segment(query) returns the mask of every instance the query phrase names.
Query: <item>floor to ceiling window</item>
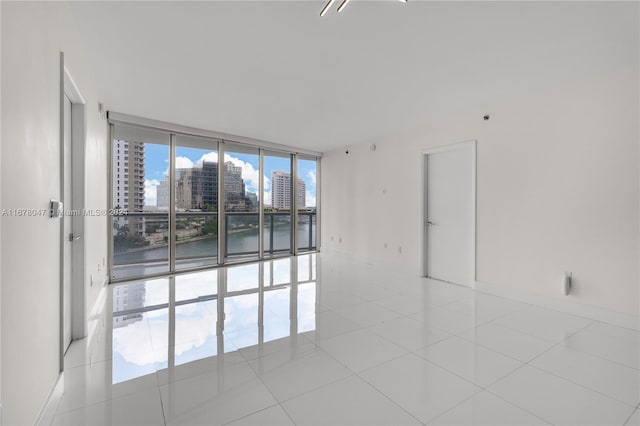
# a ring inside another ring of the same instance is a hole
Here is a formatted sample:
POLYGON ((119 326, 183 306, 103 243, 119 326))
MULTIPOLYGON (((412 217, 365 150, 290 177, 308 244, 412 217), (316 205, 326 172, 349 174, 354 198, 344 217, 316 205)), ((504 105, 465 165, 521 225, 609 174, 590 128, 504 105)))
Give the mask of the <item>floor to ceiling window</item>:
POLYGON ((272 256, 282 253, 288 254, 291 250, 292 226, 292 211, 291 207, 292 197, 291 155, 283 153, 265 151, 263 158, 265 187, 264 194, 264 256, 272 256))
POLYGON ((297 237, 299 251, 310 251, 316 249, 317 218, 316 209, 317 194, 316 187, 317 165, 317 159, 309 157, 298 156, 297 161, 297 179, 295 193, 297 197, 297 237))
POLYGON ((111 161, 111 207, 113 211, 111 238, 111 280, 116 281, 226 264, 294 254, 317 249, 316 178, 318 157, 244 143, 232 142, 202 134, 193 135, 173 130, 159 130, 155 127, 111 121, 112 146, 111 161))
MULTIPOLYGON (((206 139, 184 136, 177 136, 175 152, 175 177, 173 185, 175 189, 175 239, 176 269, 184 269, 217 264, 218 246, 218 142, 206 139)), ((169 195, 164 188, 168 188, 168 174, 162 184, 162 190, 157 190, 164 195, 161 204, 158 200, 158 208, 168 208, 169 195)))
POLYGON ((113 133, 111 166, 112 184, 111 192, 112 202, 112 278, 125 278, 166 272, 170 271, 168 238, 169 230, 169 215, 167 209, 161 210, 157 208, 157 193, 149 190, 153 182, 160 182, 169 164, 170 134, 123 126, 119 126, 113 133))
POLYGON ((260 188, 259 149, 225 142, 224 147, 224 209, 225 261, 254 259, 259 257, 259 216, 260 188))

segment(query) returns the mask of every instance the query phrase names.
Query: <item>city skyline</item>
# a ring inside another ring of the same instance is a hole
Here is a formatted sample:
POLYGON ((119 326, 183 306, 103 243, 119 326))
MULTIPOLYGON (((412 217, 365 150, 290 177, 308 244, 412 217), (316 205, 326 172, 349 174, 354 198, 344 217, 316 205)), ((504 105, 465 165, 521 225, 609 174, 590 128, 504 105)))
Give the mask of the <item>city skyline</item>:
MULTIPOLYGON (((169 147, 164 145, 145 143, 145 207, 157 207, 158 188, 168 175, 168 167, 169 147)), ((258 155, 232 152, 226 152, 224 162, 231 162, 235 166, 241 168, 241 174, 247 193, 253 193, 259 197, 259 186, 258 155)), ((204 161, 218 163, 218 152, 194 148, 176 147, 176 169, 186 169, 201 166, 204 161)), ((273 171, 281 171, 290 174, 290 159, 285 157, 275 157, 264 155, 264 190, 262 195, 266 206, 271 206, 272 191, 271 176, 273 171)), ((308 160, 298 160, 298 177, 304 181, 306 189, 305 193, 306 207, 316 207, 316 162, 308 160)))

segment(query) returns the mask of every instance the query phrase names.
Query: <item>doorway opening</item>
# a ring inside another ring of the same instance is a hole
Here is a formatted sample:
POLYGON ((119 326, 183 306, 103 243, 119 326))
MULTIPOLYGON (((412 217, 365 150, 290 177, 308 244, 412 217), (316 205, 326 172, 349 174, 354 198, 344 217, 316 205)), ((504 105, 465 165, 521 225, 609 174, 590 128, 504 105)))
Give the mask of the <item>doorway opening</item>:
POLYGON ((425 150, 423 154, 423 213, 422 217, 423 253, 423 276, 469 287, 474 287, 476 276, 476 140, 425 150))
POLYGON ((85 224, 83 214, 85 195, 85 156, 86 124, 85 101, 65 64, 64 53, 61 52, 61 102, 60 109, 61 113, 60 180, 60 199, 63 204, 63 213, 60 225, 60 371, 64 366, 63 358, 72 341, 86 336, 84 272, 85 272, 85 247, 84 238, 85 224))

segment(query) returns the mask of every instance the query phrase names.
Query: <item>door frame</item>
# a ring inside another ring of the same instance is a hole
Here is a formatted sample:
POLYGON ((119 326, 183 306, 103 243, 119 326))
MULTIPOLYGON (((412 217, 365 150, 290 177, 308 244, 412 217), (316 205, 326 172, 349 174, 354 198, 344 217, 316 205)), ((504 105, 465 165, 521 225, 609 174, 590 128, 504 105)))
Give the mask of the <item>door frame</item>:
MULTIPOLYGON (((71 341, 86 337, 87 331, 85 292, 85 272, 86 256, 84 207, 85 203, 85 152, 86 130, 86 102, 66 65, 64 52, 60 52, 60 200, 66 199, 64 173, 66 165, 64 151, 64 103, 65 95, 71 102, 71 175, 72 205, 64 205, 65 215, 72 210, 71 224, 72 234, 82 237, 72 245, 71 282, 71 341)), ((60 372, 64 369, 64 314, 64 245, 68 237, 64 230, 64 217, 60 221, 60 339, 60 372)))
POLYGON ((474 289, 477 278, 477 140, 474 139, 456 143, 448 144, 422 150, 421 155, 422 182, 421 201, 422 211, 420 225, 422 230, 421 235, 421 276, 428 277, 428 263, 427 259, 428 251, 428 229, 427 225, 428 215, 428 187, 427 183, 428 175, 428 156, 434 154, 467 147, 471 147, 473 158, 471 174, 472 176, 472 204, 473 208, 472 215, 473 219, 472 230, 473 252, 470 260, 472 267, 473 275, 472 282, 468 285, 474 289))

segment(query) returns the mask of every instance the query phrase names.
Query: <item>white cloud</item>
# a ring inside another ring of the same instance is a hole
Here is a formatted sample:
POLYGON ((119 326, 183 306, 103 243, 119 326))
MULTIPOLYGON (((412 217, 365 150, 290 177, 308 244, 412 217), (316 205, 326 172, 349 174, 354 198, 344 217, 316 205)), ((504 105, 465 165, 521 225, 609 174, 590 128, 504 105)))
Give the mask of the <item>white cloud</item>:
POLYGON ((316 170, 311 170, 308 172, 308 176, 309 180, 313 187, 317 186, 316 185, 316 170))
MULTIPOLYGON (((259 174, 253 165, 240 159, 225 153, 225 162, 230 162, 242 169, 241 175, 249 192, 258 193, 259 183, 259 174)), ((175 164, 176 169, 186 168, 201 167, 204 162, 218 162, 218 152, 208 152, 194 162, 187 157, 177 156, 175 164)), ((267 177, 265 175, 265 188, 268 188, 270 183, 267 177)), ((165 176, 168 175, 168 168, 164 173, 165 176)))
POLYGON ((307 190, 305 194, 305 201, 306 207, 316 207, 316 198, 314 194, 308 190, 307 190))
POLYGON ((144 202, 145 206, 157 206, 157 187, 160 182, 156 179, 148 180, 150 179, 145 179, 145 195, 144 202))
POLYGON ((217 163, 218 161, 218 153, 216 152, 209 152, 205 154, 200 158, 200 159, 196 161, 196 165, 198 166, 202 166, 203 162, 213 162, 217 163))
POLYGON ((258 170, 255 169, 252 164, 248 163, 237 158, 229 155, 225 153, 225 162, 231 162, 237 167, 242 167, 242 176, 248 191, 257 193, 259 186, 259 175, 258 170))
POLYGON ((271 191, 271 182, 269 178, 265 175, 263 176, 264 186, 263 198, 265 206, 266 205, 271 205, 272 200, 271 191))
POLYGON ((193 164, 192 160, 187 157, 178 156, 176 159, 175 165, 176 169, 189 168, 193 168, 194 166, 194 162, 193 164))

